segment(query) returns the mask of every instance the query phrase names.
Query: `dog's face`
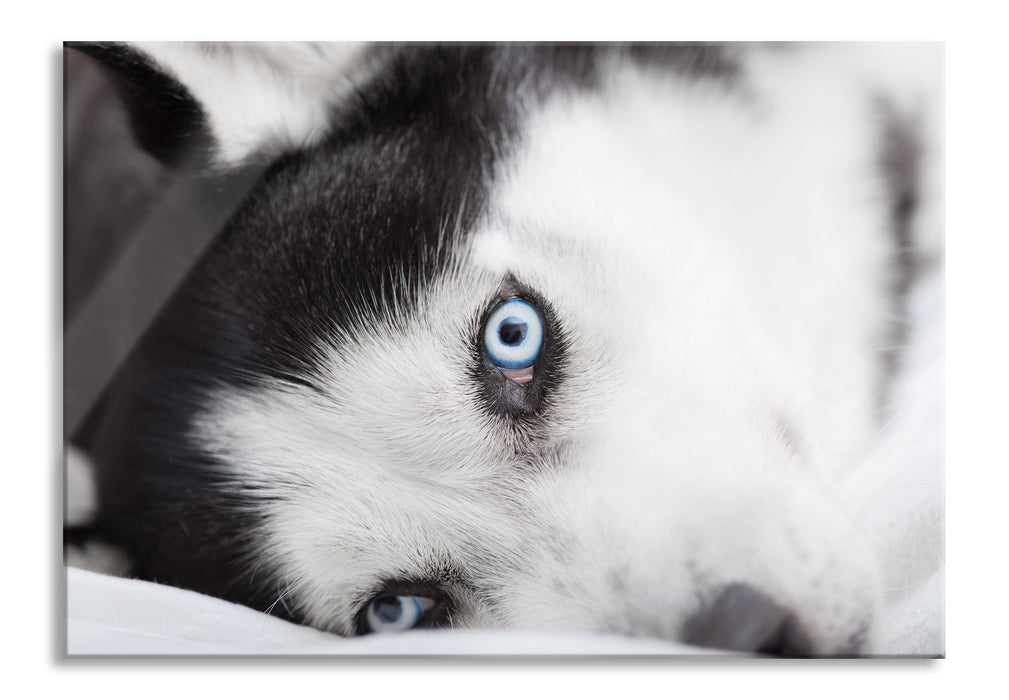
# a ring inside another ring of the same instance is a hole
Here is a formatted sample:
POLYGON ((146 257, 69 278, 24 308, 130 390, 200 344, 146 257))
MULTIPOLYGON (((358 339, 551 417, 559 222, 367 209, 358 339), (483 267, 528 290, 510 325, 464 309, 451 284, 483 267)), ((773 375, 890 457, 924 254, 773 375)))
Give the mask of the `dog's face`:
POLYGON ((881 603, 876 565, 835 495, 832 481, 870 431, 876 367, 869 349, 884 317, 882 205, 859 190, 874 164, 874 145, 858 127, 817 138, 827 119, 856 118, 847 93, 817 102, 774 87, 799 78, 780 56, 745 72, 733 52, 686 49, 644 63, 615 50, 455 47, 373 55, 354 96, 341 98, 328 114, 330 129, 272 165, 123 369, 98 440, 105 529, 128 544, 141 574, 220 595, 343 634, 425 627, 511 627, 646 635, 730 648, 800 654, 851 654, 871 651, 881 603), (838 230, 854 231, 842 248, 831 242, 838 230), (756 86, 774 107, 752 103, 756 86))

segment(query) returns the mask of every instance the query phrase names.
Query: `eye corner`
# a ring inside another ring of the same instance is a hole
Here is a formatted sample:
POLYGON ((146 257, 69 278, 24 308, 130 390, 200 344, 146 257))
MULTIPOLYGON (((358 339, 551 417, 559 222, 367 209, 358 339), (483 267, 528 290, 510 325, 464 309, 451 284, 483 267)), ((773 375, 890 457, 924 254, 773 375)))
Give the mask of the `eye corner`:
POLYGON ((502 375, 509 380, 519 385, 525 385, 532 381, 535 377, 535 371, 534 373, 535 364, 526 367, 512 370, 502 368, 498 368, 502 375))

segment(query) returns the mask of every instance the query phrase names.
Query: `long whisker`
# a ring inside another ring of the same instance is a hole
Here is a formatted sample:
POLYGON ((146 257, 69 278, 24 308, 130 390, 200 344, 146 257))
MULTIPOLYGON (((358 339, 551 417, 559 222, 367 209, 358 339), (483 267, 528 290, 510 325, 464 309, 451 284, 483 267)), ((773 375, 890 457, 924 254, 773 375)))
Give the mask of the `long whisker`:
POLYGON ((304 578, 304 574, 287 585, 277 598, 264 612, 270 615, 278 604, 282 604, 285 610, 289 614, 293 614, 286 602, 287 596, 295 590, 300 585, 304 578))

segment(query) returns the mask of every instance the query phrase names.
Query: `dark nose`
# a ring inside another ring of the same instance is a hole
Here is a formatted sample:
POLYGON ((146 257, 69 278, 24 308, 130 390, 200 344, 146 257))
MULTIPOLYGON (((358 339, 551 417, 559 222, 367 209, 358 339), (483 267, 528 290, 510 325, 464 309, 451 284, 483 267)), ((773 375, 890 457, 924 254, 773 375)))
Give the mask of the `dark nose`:
POLYGON ((794 614, 768 596, 748 584, 728 584, 713 601, 690 619, 685 626, 685 642, 696 646, 787 657, 806 657, 815 655, 794 614))

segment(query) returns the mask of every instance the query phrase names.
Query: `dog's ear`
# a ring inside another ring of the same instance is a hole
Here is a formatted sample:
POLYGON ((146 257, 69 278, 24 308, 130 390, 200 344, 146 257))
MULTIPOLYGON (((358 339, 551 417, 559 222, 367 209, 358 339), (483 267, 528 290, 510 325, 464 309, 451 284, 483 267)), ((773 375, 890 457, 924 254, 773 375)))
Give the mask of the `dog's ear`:
POLYGON ((130 115, 131 125, 139 143, 167 164, 175 166, 202 160, 213 166, 233 166, 256 156, 271 156, 284 150, 309 144, 324 133, 332 106, 352 90, 352 70, 360 64, 363 48, 358 44, 154 43, 79 43, 67 44, 104 64, 114 80, 130 115))

